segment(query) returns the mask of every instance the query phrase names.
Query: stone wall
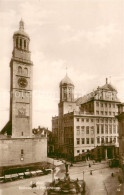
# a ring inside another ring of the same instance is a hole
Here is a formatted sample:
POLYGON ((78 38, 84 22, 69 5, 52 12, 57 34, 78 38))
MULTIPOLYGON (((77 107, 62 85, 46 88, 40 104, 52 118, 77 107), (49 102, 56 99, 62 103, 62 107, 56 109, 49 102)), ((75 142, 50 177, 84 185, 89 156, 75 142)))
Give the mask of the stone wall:
POLYGON ((19 165, 24 165, 29 163, 33 163, 45 161, 47 160, 47 138, 13 138, 9 139, 1 139, 0 142, 0 167, 6 166, 19 165))

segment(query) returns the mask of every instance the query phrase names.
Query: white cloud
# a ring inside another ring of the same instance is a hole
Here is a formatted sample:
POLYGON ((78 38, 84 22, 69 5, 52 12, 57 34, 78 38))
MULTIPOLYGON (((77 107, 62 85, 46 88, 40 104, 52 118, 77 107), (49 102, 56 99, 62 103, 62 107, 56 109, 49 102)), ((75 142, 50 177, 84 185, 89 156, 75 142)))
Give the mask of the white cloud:
POLYGON ((63 25, 62 30, 67 31, 71 32, 70 33, 65 39, 61 41, 61 44, 63 44, 75 42, 82 42, 83 45, 83 40, 86 39, 91 44, 97 45, 101 47, 104 47, 113 40, 113 37, 120 36, 121 32, 118 30, 118 26, 113 24, 108 24, 110 25, 101 25, 97 27, 91 31, 82 30, 78 30, 74 29, 72 30, 70 26, 68 26, 68 25, 64 27, 63 25))
MULTIPOLYGON (((31 51, 32 60, 34 64, 33 69, 33 87, 34 91, 42 91, 42 97, 34 97, 33 102, 33 127, 44 124, 46 126, 51 126, 51 116, 57 113, 58 105, 57 107, 58 99, 54 96, 54 92, 59 93, 59 83, 65 75, 65 67, 68 66, 68 74, 75 84, 75 91, 83 95, 100 85, 104 85, 106 76, 111 75, 112 77, 111 82, 117 88, 122 101, 124 98, 123 88, 124 84, 122 72, 124 71, 123 64, 124 58, 122 48, 123 43, 121 27, 122 24, 121 1, 117 0, 113 1, 101 1, 97 0, 95 1, 89 0, 77 1, 73 0, 69 1, 33 0, 1 0, 0 5, 0 18, 1 22, 0 29, 0 39, 1 47, 0 58, 1 62, 0 69, 1 75, 0 90, 9 91, 9 84, 10 80, 9 75, 9 62, 10 62, 13 45, 12 34, 13 36, 14 31, 18 30, 18 25, 21 18, 22 17, 25 23, 25 28, 31 39, 30 47, 31 51)), ((0 113, 0 129, 7 122, 9 113, 7 109, 9 109, 9 96, 8 99, 1 98, 2 105, 0 113)))

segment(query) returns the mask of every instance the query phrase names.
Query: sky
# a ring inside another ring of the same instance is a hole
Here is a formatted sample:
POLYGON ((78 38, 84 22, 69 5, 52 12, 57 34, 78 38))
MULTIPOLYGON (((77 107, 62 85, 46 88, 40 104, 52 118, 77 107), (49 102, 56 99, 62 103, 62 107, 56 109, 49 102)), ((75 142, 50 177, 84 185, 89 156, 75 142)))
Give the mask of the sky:
POLYGON ((10 69, 9 64, 12 56, 13 44, 13 33, 18 30, 21 17, 25 24, 25 30, 29 35, 31 40, 30 43, 31 58, 33 62, 33 128, 40 126, 48 127, 51 131, 51 124, 52 116, 58 115, 59 91, 59 84, 66 74, 66 66, 68 75, 75 85, 75 98, 85 95, 100 86, 104 85, 106 77, 107 77, 109 81, 117 90, 120 101, 124 102, 124 29, 123 25, 124 21, 124 7, 123 0, 0 0, 0 41, 1 45, 0 56, 0 105, 0 130, 9 121, 9 116, 10 69))

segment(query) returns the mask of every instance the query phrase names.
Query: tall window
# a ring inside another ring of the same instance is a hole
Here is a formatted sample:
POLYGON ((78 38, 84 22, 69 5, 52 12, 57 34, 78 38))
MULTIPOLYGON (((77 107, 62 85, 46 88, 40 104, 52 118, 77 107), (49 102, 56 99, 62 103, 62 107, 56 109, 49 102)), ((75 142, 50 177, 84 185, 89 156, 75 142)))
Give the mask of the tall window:
POLYGON ((99 106, 99 102, 96 102, 96 106, 99 106))
POLYGON ((99 123, 99 119, 96 119, 96 122, 99 123))
POLYGON ((108 125, 105 125, 105 133, 108 134, 108 125))
POLYGON ((26 68, 24 68, 24 71, 25 75, 28 75, 28 69, 26 68))
POLYGON ((112 137, 110 137, 110 143, 112 143, 112 137))
POLYGON ((22 67, 20 65, 18 68, 18 73, 21 74, 22 74, 22 67))
POLYGON ((85 144, 85 138, 82 138, 82 144, 85 144))
POLYGON ((108 143, 108 137, 106 137, 105 141, 106 139, 106 143, 108 143))
POLYGON ((102 136, 101 141, 101 143, 104 143, 104 138, 102 136))
POLYGON ((21 155, 25 154, 24 153, 23 149, 21 149, 21 155))
POLYGON ((76 126, 77 131, 77 135, 81 134, 80 133, 80 126, 76 126))
POLYGON ((104 134, 104 125, 101 125, 101 133, 104 134))
POLYGON ((113 141, 114 141, 115 144, 116 142, 116 138, 115 136, 113 141))
POLYGON ((67 96, 67 92, 65 87, 64 89, 64 98, 68 97, 67 96))
POLYGON ((22 39, 20 39, 20 48, 22 48, 22 39))
POLYGON ((89 126, 87 126, 86 129, 86 134, 89 134, 89 126))
POLYGON ((96 114, 99 115, 99 111, 96 111, 96 114))
POLYGON ((99 134, 99 125, 97 125, 97 134, 99 134))
POLYGON ((26 48, 26 40, 24 40, 24 48, 26 48))
POLYGON ((89 138, 86 138, 86 144, 89 144, 89 138))
POLYGON ((77 138, 77 145, 81 144, 80 143, 80 138, 77 138))
POLYGON ((16 40, 16 46, 18 49, 18 37, 16 40))
POLYGON ((91 126, 91 133, 93 136, 94 132, 94 126, 91 126))
POLYGON ((85 132, 85 128, 86 127, 82 126, 81 129, 82 134, 86 133, 85 132))
POLYGON ((112 134, 112 125, 109 125, 109 133, 112 134))
POLYGON ((86 138, 86 144, 87 144, 91 143, 89 142, 89 138, 86 138))
POLYGON ((94 138, 91 138, 91 144, 94 144, 94 138))
POLYGON ((100 138, 97 138, 97 142, 99 145, 100 141, 100 138))

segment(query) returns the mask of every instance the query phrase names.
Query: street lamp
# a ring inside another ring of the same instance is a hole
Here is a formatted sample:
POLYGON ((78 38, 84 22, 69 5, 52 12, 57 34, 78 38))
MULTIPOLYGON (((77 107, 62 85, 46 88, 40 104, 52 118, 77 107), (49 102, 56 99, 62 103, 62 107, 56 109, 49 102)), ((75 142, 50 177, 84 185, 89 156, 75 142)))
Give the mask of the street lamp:
POLYGON ((52 182, 54 182, 54 168, 55 170, 54 165, 54 160, 53 158, 53 162, 52 175, 52 182))
POLYGON ((84 170, 83 172, 83 182, 84 180, 84 170))

